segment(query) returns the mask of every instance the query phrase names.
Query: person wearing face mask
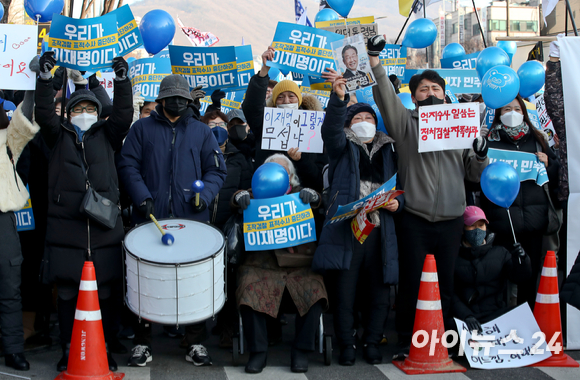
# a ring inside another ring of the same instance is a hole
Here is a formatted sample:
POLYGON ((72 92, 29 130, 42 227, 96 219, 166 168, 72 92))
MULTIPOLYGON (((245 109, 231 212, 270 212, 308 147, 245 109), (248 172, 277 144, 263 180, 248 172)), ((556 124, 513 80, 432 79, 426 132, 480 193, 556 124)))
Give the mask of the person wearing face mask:
POLYGON ((464 178, 477 183, 484 169, 488 164, 486 139, 480 135, 473 140, 473 149, 446 150, 422 153, 418 152, 419 132, 419 109, 423 106, 443 104, 445 100, 445 81, 436 71, 426 70, 412 77, 409 83, 412 99, 418 108, 409 111, 397 96, 379 59, 379 55, 386 43, 384 35, 371 37, 367 44, 370 64, 378 84, 373 87, 373 95, 389 134, 395 141, 395 147, 398 154, 399 179, 405 192, 405 208, 397 218, 397 234, 400 253, 399 257, 400 279, 397 302, 396 321, 399 348, 396 357, 403 360, 410 347, 423 263, 427 254, 434 254, 437 264, 443 316, 447 330, 455 326, 450 311, 453 292, 453 270, 461 240, 463 224, 462 216, 466 206, 464 178))
MULTIPOLYGON (((122 240, 125 235, 120 214, 114 227, 110 229, 91 220, 79 210, 87 189, 87 175, 93 189, 115 204, 119 203, 118 181, 114 155, 120 148, 131 125, 132 115, 132 90, 130 81, 127 75, 128 65, 122 57, 113 58, 112 67, 115 73, 113 111, 108 120, 99 120, 102 110, 101 104, 93 92, 85 89, 74 92, 66 105, 66 117, 61 124, 61 116, 56 115, 51 70, 55 65, 54 52, 45 52, 40 59, 40 74, 36 83, 35 106, 35 119, 40 126, 44 141, 51 150, 48 166, 48 209, 45 256, 43 260, 42 274, 43 282, 58 285, 58 317, 63 355, 57 365, 58 372, 66 370, 82 269, 89 252, 95 267, 105 340, 109 345, 116 340, 116 328, 117 312, 122 306, 122 240)), ((109 352, 108 363, 111 371, 117 370, 117 365, 109 352)))
POLYGON ((486 229, 488 223, 485 213, 479 208, 475 206, 467 206, 463 216, 464 225, 462 242, 456 262, 454 274, 453 317, 465 321, 470 331, 475 330, 482 334, 481 324, 486 323, 504 314, 510 310, 506 297, 507 281, 515 283, 522 283, 529 279, 531 275, 530 259, 526 254, 520 244, 514 244, 509 250, 501 246, 494 245, 495 234, 486 229))
MULTIPOLYGON (((559 159, 549 146, 546 135, 531 124, 523 99, 519 95, 511 103, 495 111, 495 117, 488 135, 491 157, 496 150, 509 154, 511 150, 517 155, 529 152, 532 159, 537 159, 537 164, 543 166, 547 173, 549 180, 548 184, 540 184, 533 180, 525 180, 520 183, 519 193, 510 208, 510 212, 517 241, 521 243, 531 261, 532 275, 529 280, 518 285, 518 305, 527 301, 532 309, 534 307, 537 287, 537 278, 542 266, 542 244, 543 236, 554 231, 548 231, 551 217, 555 212, 549 193, 558 186, 559 159)), ((495 244, 510 249, 514 243, 510 222, 506 211, 482 196, 481 201, 481 206, 488 216, 490 227, 497 233, 495 244)), ((535 166, 529 170, 536 170, 539 166, 535 166)))
MULTIPOLYGON (((381 364, 382 356, 378 346, 383 336, 383 326, 388 314, 390 286, 398 283, 398 252, 393 215, 404 208, 404 196, 400 195, 382 208, 368 214, 369 221, 376 225, 362 245, 357 241, 351 230, 350 219, 323 226, 319 245, 314 256, 313 269, 319 271, 332 271, 336 278, 336 292, 335 331, 340 348, 340 365, 354 366, 356 355, 355 334, 353 334, 355 296, 363 285, 368 298, 363 339, 363 356, 369 364, 381 364)), ((330 186, 329 197, 332 201, 326 214, 326 222, 335 215, 338 206, 355 202, 376 190, 397 172, 393 148, 394 139, 377 129, 377 117, 371 106, 365 103, 356 103, 347 108, 350 98, 345 92, 346 80, 335 71, 330 69, 328 81, 333 82, 333 88, 322 127, 322 136, 330 161, 328 175, 330 186)))
POLYGON ((232 109, 227 115, 229 121, 227 125, 229 140, 244 156, 252 173, 253 173, 255 152, 256 146, 255 135, 252 133, 242 110, 238 109, 232 109))
MULTIPOLYGON (((147 221, 151 213, 157 218, 186 218, 206 223, 211 221, 208 207, 220 191, 226 178, 226 166, 220 145, 224 144, 223 133, 214 134, 210 128, 200 120, 200 113, 193 101, 187 79, 180 75, 168 75, 162 80, 156 101, 157 105, 148 117, 139 119, 131 128, 123 146, 118 164, 119 176, 133 203, 132 222, 137 224, 147 221), (200 201, 197 206, 191 186, 195 180, 202 180, 205 186, 200 195, 200 201)), ((207 337, 206 322, 202 321, 185 327, 186 360, 196 366, 205 366, 213 364, 206 348, 201 343, 207 337)), ((136 315, 132 317, 134 334, 132 354, 128 361, 128 366, 143 366, 152 361, 151 342, 151 324, 144 321, 140 322, 136 315)))

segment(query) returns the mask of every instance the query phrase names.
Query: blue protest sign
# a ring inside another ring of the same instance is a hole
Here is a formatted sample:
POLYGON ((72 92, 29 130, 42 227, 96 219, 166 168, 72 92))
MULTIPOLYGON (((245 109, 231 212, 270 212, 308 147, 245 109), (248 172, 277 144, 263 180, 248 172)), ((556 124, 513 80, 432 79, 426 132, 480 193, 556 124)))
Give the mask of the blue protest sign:
POLYGON ((168 49, 165 49, 161 51, 153 56, 155 58, 170 58, 169 51, 168 49))
POLYGON ((171 73, 171 64, 169 58, 146 58, 133 61, 129 63, 129 76, 133 89, 133 93, 140 92, 145 99, 145 101, 155 101, 158 95, 160 84, 163 78, 171 73))
POLYGON ((245 45, 243 46, 235 47, 237 67, 238 79, 238 87, 228 89, 230 92, 246 90, 248 85, 251 78, 254 74, 254 65, 252 52, 251 45, 245 45))
POLYGON ((308 87, 312 90, 324 91, 328 91, 328 92, 332 91, 332 83, 326 81, 324 78, 320 77, 314 77, 306 75, 307 76, 303 76, 302 85, 302 86, 307 87, 308 87))
MULTIPOLYGON (((241 109, 241 104, 245 98, 246 90, 242 90, 240 91, 230 92, 226 92, 226 96, 221 101, 221 111, 225 114, 234 109, 241 109)), ((211 96, 209 95, 200 100, 201 107, 200 108, 200 114, 204 115, 208 107, 208 106, 212 104, 211 96)))
POLYGON ((238 83, 236 53, 235 47, 190 47, 169 45, 169 49, 172 69, 172 73, 184 76, 187 80, 191 89, 200 85, 206 93, 210 94, 217 89, 233 88, 238 87, 238 83))
POLYGON ((297 73, 320 77, 327 67, 335 69, 335 65, 330 43, 344 39, 344 36, 323 30, 295 24, 279 22, 275 34, 272 45, 276 51, 274 60, 269 63, 270 67, 275 67, 282 70, 288 70, 297 73))
POLYGON ((403 80, 405 73, 406 64, 407 58, 407 48, 402 48, 401 45, 387 44, 379 56, 381 65, 385 67, 387 71, 387 75, 395 74, 399 79, 403 80))
POLYGON ((486 107, 486 112, 484 120, 484 122, 487 128, 489 129, 493 123, 494 117, 495 119, 495 110, 490 108, 486 107))
POLYGON ((446 89, 445 93, 447 97, 448 96, 452 103, 458 103, 458 99, 457 98, 453 92, 450 88, 446 88, 446 89))
MULTIPOLYGON (((30 198, 29 198, 25 206, 20 210, 15 212, 15 214, 17 225, 17 231, 29 231, 35 229, 35 220, 30 198)), ((28 191, 28 184, 26 187, 28 191)))
POLYGON ((356 91, 356 98, 359 103, 366 103, 370 105, 374 110, 378 120, 377 129, 378 130, 388 134, 381 115, 379 111, 378 107, 375 102, 372 92, 372 87, 368 87, 356 91))
POLYGON ((60 66, 81 71, 104 69, 111 67, 113 58, 119 56, 117 20, 115 14, 107 14, 101 17, 85 19, 76 19, 58 15, 54 16, 51 26, 48 49, 55 52, 54 57, 60 66))
POLYGON ((298 73, 292 72, 292 80, 297 81, 303 81, 305 79, 305 75, 304 74, 300 74, 298 73))
POLYGON ((280 197, 264 199, 251 199, 249 207, 243 212, 244 228, 244 239, 246 251, 258 251, 292 247, 311 242, 316 241, 316 230, 312 211, 309 204, 304 204, 297 193, 280 197))
POLYGON ((476 69, 477 58, 481 52, 479 51, 477 52, 465 55, 447 58, 440 59, 441 64, 441 68, 446 69, 476 69))
POLYGON ((515 168, 520 178, 520 182, 530 180, 534 180, 540 187, 549 181, 545 165, 541 162, 535 154, 517 151, 512 151, 490 148, 488 151, 489 163, 500 161, 506 162, 515 168))
POLYGON ((109 13, 116 15, 117 19, 118 33, 119 55, 125 55, 129 53, 143 45, 143 39, 129 5, 125 5, 109 13))
MULTIPOLYGON (((431 69, 438 72, 440 76, 444 78, 446 82, 446 86, 449 86, 452 90, 454 94, 475 93, 481 93, 481 84, 478 76, 476 70, 470 69, 431 69)), ((402 83, 409 83, 410 78, 414 75, 425 71, 425 69, 415 70, 411 70, 407 69, 405 72, 405 79, 402 83)))
POLYGON ((310 87, 301 85, 300 88, 303 95, 305 94, 314 96, 315 97, 319 100, 322 105, 323 109, 325 109, 328 105, 329 98, 330 96, 330 91, 314 90, 310 87))

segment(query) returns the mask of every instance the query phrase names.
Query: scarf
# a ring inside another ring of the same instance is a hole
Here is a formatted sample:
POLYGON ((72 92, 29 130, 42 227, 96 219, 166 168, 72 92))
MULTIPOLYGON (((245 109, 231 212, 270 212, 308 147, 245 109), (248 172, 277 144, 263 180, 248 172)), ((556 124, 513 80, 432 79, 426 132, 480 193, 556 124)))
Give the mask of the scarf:
POLYGON ((505 125, 501 123, 496 124, 489 133, 488 141, 500 141, 501 139, 499 133, 502 129, 512 141, 517 141, 529 133, 529 127, 524 120, 520 125, 514 127, 510 127, 505 125))

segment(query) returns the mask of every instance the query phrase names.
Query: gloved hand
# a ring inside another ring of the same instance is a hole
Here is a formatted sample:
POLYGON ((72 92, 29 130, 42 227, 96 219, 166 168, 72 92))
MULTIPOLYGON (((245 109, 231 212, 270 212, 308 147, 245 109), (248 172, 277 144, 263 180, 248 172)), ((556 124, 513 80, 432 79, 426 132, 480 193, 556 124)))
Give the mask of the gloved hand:
POLYGON ((74 70, 67 68, 67 72, 68 78, 72 80, 75 85, 86 85, 88 82, 88 80, 84 78, 78 70, 74 70))
POLYGON ((367 47, 368 52, 367 50, 369 56, 379 56, 381 51, 385 48, 386 41, 383 35, 377 35, 372 37, 368 40, 367 47))
POLYGON ((224 91, 218 89, 213 92, 211 96, 212 103, 219 108, 220 106, 221 108, 221 99, 225 98, 226 95, 224 91))
POLYGON ((126 79, 127 78, 128 68, 128 64, 123 57, 115 57, 112 62, 112 67, 116 75, 115 80, 117 81, 121 81, 126 79))
POLYGON ((47 80, 52 78, 51 70, 56 66, 56 61, 54 58, 54 51, 47 51, 39 58, 40 74, 40 78, 47 80))
POLYGON ((98 87, 101 84, 98 78, 97 77, 97 73, 93 74, 88 78, 89 89, 91 90, 98 87))
POLYGON ((485 139, 489 133, 489 129, 486 127, 481 127, 480 134, 480 136, 484 137, 485 139))
MULTIPOLYGON (((206 96, 206 92, 202 90, 203 86, 201 85, 199 85, 191 90, 190 94, 194 101, 197 99, 201 99, 205 97, 206 96)), ((213 98, 212 96, 212 100, 213 102, 213 98)), ((225 97, 225 92, 224 95, 225 97)))
POLYGON ((151 213, 152 214, 154 215, 154 201, 150 198, 148 198, 140 204, 138 208, 139 212, 147 219, 149 219, 151 213))
POLYGON ((314 203, 318 203, 318 202, 320 198, 318 194, 315 190, 309 188, 305 188, 300 191, 299 196, 304 203, 307 204, 314 203))
POLYGON ((34 72, 38 75, 40 73, 40 69, 39 58, 40 57, 36 56, 30 61, 29 65, 29 69, 33 72, 34 72))
POLYGON ((136 92, 133 96, 133 117, 132 121, 133 123, 139 120, 141 108, 143 106, 145 99, 141 94, 140 92, 136 92))
MULTIPOLYGON (((549 51, 550 50, 549 56, 551 57, 560 58, 560 53, 559 44, 558 40, 555 40, 550 43, 549 51)), ((564 35, 564 33, 560 33, 559 35, 558 33, 558 37, 563 37, 564 35)))
POLYGON ((195 213, 199 213, 203 211, 207 208, 207 205, 204 200, 200 197, 199 201, 199 205, 196 206, 195 203, 195 197, 196 196, 192 197, 191 202, 193 209, 195 213))
POLYGON ((479 136, 474 140, 473 145, 473 149, 477 158, 480 160, 484 160, 487 156, 488 148, 487 140, 483 137, 479 136))
POLYGON ((248 191, 244 190, 243 190, 239 192, 234 196, 234 203, 235 203, 240 206, 241 210, 246 210, 250 203, 250 195, 248 191))
POLYGON ((465 319, 465 322, 470 332, 476 330, 480 335, 483 331, 482 327, 480 323, 475 317, 471 316, 465 319))
POLYGON ((525 257, 526 254, 520 243, 515 243, 513 246, 512 250, 510 252, 512 256, 516 256, 521 258, 525 257))

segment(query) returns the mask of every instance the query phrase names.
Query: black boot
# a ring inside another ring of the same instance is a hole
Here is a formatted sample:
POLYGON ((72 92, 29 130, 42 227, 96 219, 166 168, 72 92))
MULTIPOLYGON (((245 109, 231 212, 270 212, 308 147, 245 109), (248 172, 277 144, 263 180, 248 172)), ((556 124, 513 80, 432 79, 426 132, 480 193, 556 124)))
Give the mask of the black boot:
POLYGON ((245 368, 245 372, 254 374, 261 373, 263 369, 266 366, 267 352, 255 352, 250 354, 249 359, 247 364, 245 368))
POLYGON ((16 369, 16 370, 27 371, 31 368, 29 364, 26 360, 23 353, 17 353, 15 354, 6 354, 5 357, 5 362, 6 366, 16 369))
POLYGON ((60 372, 66 371, 67 367, 69 354, 70 348, 70 344, 66 344, 62 345, 63 356, 62 357, 57 364, 57 371, 60 372))
POLYGON ((118 368, 116 361, 114 359, 109 351, 107 351, 107 357, 109 369, 110 371, 115 372, 118 368))
POLYGON ((292 348, 291 355, 291 371, 295 373, 304 373, 308 371, 308 352, 297 348, 292 348))

